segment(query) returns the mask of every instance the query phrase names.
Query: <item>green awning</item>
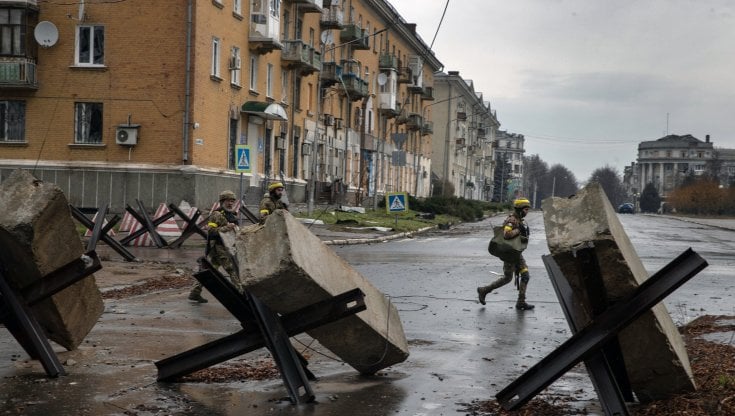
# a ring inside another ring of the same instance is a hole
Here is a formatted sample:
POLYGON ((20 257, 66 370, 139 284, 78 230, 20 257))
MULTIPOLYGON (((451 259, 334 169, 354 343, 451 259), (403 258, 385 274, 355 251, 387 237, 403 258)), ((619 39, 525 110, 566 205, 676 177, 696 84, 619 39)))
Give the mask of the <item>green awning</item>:
POLYGON ((287 121, 288 119, 285 109, 278 104, 265 102, 253 101, 248 101, 242 105, 241 112, 259 116, 265 119, 281 121, 287 121))

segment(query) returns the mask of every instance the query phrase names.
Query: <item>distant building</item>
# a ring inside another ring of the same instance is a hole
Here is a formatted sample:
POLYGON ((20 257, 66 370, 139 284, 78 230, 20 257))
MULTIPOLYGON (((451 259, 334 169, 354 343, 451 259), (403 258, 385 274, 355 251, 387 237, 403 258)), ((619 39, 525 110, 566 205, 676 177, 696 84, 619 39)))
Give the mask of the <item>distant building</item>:
POLYGON ((703 142, 689 134, 685 135, 668 135, 657 140, 641 142, 638 147, 638 158, 630 167, 626 167, 624 174, 624 181, 631 194, 640 193, 647 183, 653 183, 661 196, 665 196, 678 187, 687 175, 692 174, 699 176, 709 171, 719 176, 723 185, 728 186, 735 177, 735 149, 715 149, 708 134, 703 142))
POLYGON ((518 196, 524 195, 527 190, 522 189, 523 171, 523 158, 525 151, 524 145, 525 141, 524 135, 502 131, 498 131, 496 136, 497 144, 495 151, 495 171, 494 175, 496 179, 494 199, 500 202, 511 200, 518 196), (502 182, 506 186, 501 186, 502 182), (505 192, 501 192, 504 188, 505 192))
POLYGON ((432 161, 431 166, 433 191, 432 195, 437 195, 437 190, 444 192, 444 196, 454 196, 478 200, 489 200, 492 194, 493 162, 493 144, 497 129, 500 125, 489 103, 484 101, 482 93, 475 91, 473 82, 462 78, 458 71, 448 71, 448 73, 434 73, 434 96, 436 101, 427 108, 427 118, 430 113, 433 123, 432 161), (445 194, 449 183, 454 190, 453 195, 445 194))

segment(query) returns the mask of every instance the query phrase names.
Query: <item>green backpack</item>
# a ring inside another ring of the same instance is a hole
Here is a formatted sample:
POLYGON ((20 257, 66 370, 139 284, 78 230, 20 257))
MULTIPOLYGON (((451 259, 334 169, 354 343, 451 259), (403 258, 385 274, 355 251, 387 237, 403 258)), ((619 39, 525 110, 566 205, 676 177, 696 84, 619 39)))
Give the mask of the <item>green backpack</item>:
POLYGON ((489 241, 488 250, 490 254, 501 259, 505 262, 515 262, 519 261, 521 254, 527 247, 527 242, 525 243, 521 241, 520 235, 510 239, 505 239, 503 235, 503 226, 493 226, 494 237, 489 241))

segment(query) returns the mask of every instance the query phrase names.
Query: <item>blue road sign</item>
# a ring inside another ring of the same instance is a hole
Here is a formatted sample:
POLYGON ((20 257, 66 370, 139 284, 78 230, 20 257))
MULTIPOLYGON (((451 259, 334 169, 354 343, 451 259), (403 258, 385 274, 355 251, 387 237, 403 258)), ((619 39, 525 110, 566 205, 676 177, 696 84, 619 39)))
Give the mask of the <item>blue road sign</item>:
POLYGON ((386 208, 388 213, 404 212, 408 210, 408 204, 407 195, 404 191, 404 193, 386 193, 386 208))
POLYGON ((235 160, 235 171, 242 173, 251 173, 250 150, 250 145, 236 145, 235 160))

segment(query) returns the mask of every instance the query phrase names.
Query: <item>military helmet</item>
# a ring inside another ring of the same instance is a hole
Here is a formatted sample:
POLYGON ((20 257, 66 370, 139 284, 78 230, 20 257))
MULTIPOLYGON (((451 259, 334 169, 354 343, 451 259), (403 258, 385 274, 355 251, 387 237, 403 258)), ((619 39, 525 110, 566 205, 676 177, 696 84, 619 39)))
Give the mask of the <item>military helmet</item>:
POLYGON ((514 208, 517 209, 530 208, 531 206, 530 201, 526 198, 517 198, 513 203, 514 208))
POLYGON ((271 184, 270 184, 268 188, 268 191, 271 192, 276 189, 280 188, 284 188, 284 187, 283 183, 279 182, 275 182, 271 184))
POLYGON ((219 197, 219 201, 230 200, 236 200, 237 198, 234 192, 229 190, 225 190, 220 193, 219 197))

